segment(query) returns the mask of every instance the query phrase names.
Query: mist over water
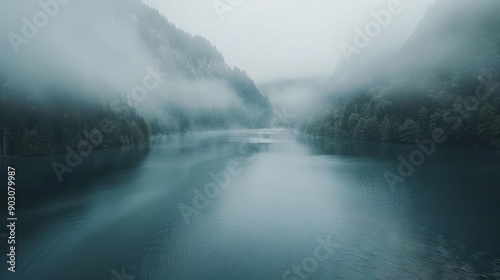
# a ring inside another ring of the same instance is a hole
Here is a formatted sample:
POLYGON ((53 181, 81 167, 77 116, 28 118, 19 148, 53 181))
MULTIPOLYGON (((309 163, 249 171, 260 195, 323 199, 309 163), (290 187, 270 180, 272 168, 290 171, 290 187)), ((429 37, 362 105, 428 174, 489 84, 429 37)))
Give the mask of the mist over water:
POLYGON ((8 184, 0 194, 3 222, 9 216, 8 236, 0 229, 0 265, 0 279, 159 279, 500 279, 499 179, 500 153, 500 0, 390 0, 364 1, 298 0, 253 1, 61 0, 19 1, 0 0, 0 119, 0 185, 8 184))

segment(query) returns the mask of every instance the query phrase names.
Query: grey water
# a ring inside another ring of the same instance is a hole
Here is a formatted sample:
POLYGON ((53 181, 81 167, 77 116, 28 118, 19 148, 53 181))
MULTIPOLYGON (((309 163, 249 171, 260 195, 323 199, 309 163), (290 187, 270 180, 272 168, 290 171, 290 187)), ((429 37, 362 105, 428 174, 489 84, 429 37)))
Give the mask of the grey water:
MULTIPOLYGON (((244 130, 240 131, 192 133, 154 138, 149 146, 133 146, 95 150, 59 182, 50 164, 56 161, 65 163, 65 154, 3 160, 1 169, 8 165, 16 167, 17 224, 16 229, 16 279, 344 279, 500 279, 500 155, 499 151, 470 147, 440 146, 403 182, 391 186, 384 175, 388 172, 398 175, 399 156, 407 157, 417 146, 409 145, 315 138, 294 134, 284 130, 244 130)), ((0 279, 13 275, 6 270, 7 242, 0 242, 2 269, 0 279)), ((0 199, 6 200, 6 191, 2 191, 0 199)), ((2 222, 6 212, 2 209, 2 222)))

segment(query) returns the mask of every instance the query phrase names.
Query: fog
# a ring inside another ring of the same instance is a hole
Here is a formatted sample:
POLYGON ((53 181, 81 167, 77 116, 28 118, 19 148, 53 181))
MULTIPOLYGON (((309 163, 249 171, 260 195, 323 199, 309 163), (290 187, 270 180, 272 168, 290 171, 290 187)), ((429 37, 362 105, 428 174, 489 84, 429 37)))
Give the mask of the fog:
POLYGON ((198 115, 204 111, 208 112, 221 111, 232 109, 245 110, 241 101, 227 85, 221 82, 212 80, 207 80, 191 81, 184 79, 176 79, 174 80, 167 80, 160 84, 157 90, 150 91, 144 101, 137 100, 136 107, 140 113, 147 116, 158 116, 162 114, 163 105, 171 105, 179 107, 189 112, 193 115, 198 115))
MULTIPOLYGON (((49 19, 46 25, 40 28, 35 28, 31 39, 25 43, 14 46, 10 45, 2 49, 1 56, 3 61, 6 61, 9 77, 24 85, 37 84, 52 80, 56 77, 59 84, 74 75, 82 75, 88 82, 103 80, 116 89, 122 91, 132 87, 135 81, 139 81, 145 65, 153 65, 154 61, 152 56, 142 47, 137 33, 131 22, 110 18, 112 13, 112 5, 98 4, 94 1, 78 1, 74 0, 65 5, 60 5, 60 10, 54 17, 49 19)), ((14 9, 1 9, 1 14, 3 35, 12 32, 23 37, 23 16, 31 22, 34 14, 44 10, 36 3, 16 2, 8 5, 14 9)))
MULTIPOLYGON (((411 80, 416 77, 438 71, 445 71, 459 75, 465 74, 477 77, 486 74, 487 70, 479 71, 486 59, 479 58, 474 64, 468 64, 474 60, 470 55, 484 56, 494 50, 491 46, 485 46, 481 44, 489 35, 479 32, 481 17, 490 11, 498 10, 498 1, 483 0, 479 1, 463 0, 456 1, 446 0, 440 0, 430 7, 423 18, 416 26, 417 30, 409 30, 407 37, 403 40, 384 30, 380 36, 371 39, 371 43, 365 48, 358 48, 360 53, 348 52, 348 55, 341 58, 333 74, 330 78, 330 92, 367 88, 373 80, 390 79, 390 83, 403 89, 414 89, 417 85, 422 88, 432 87, 432 81, 411 80), (399 44, 394 44, 392 48, 382 42, 392 42, 399 39, 399 44), (460 23, 460 27, 452 28, 456 23, 460 23)), ((387 28, 400 24, 396 22, 387 28)))
MULTIPOLYGON (((386 9, 389 1, 381 0, 372 1, 366 0, 351 1, 345 0, 316 0, 312 1, 294 0, 285 0, 267 1, 263 0, 243 1, 226 12, 219 12, 213 7, 218 3, 222 5, 228 1, 203 0, 181 1, 143 0, 147 4, 156 8, 182 29, 208 38, 224 55, 230 66, 239 65, 258 83, 264 83, 279 80, 330 76, 337 62, 342 55, 339 47, 342 42, 350 42, 354 34, 354 28, 374 19, 370 12, 386 9), (223 13, 223 20, 219 15, 223 13)), ((433 1, 429 0, 419 1, 401 0, 402 12, 395 17, 390 25, 371 46, 381 45, 390 49, 400 46, 411 34, 427 8, 433 1)))
MULTIPOLYGON (((481 17, 487 18, 499 8, 498 1, 442 0, 425 6, 424 13, 413 2, 401 1, 401 13, 393 17, 391 22, 376 36, 368 36, 367 46, 360 46, 355 40, 363 41, 353 34, 343 42, 354 49, 337 49, 340 53, 336 63, 327 79, 322 78, 285 80, 261 84, 264 93, 268 94, 278 111, 285 111, 296 118, 306 119, 330 112, 335 97, 361 93, 388 94, 403 96, 419 94, 427 94, 432 91, 439 91, 444 84, 437 73, 448 73, 455 76, 456 81, 477 81, 477 77, 494 73, 495 64, 499 57, 495 45, 484 43, 490 35, 481 30, 481 17), (457 21, 461 24, 459 28, 454 28, 452 23, 457 21)), ((367 35, 366 28, 374 19, 370 18, 344 25, 358 27, 367 35)), ((369 10, 368 6, 356 1, 359 6, 369 10)), ((307 71, 309 64, 305 63, 301 69, 307 71)))
POLYGON ((8 186, 0 195, 9 210, 7 230, 0 230, 0 239, 8 240, 8 271, 0 270, 0 280, 17 271, 14 279, 317 279, 500 279, 500 188, 500 31, 500 0, 12 0, 0 0, 0 103, 0 180, 8 186))
POLYGON ((287 80, 278 81, 266 83, 259 85, 261 92, 266 95, 275 107, 275 114, 282 118, 288 118, 288 121, 292 121, 295 117, 309 114, 313 111, 317 110, 320 103, 316 102, 318 97, 322 96, 325 91, 325 79, 318 78, 314 79, 309 79, 287 80))
POLYGON ((28 92, 30 96, 42 99, 55 88, 61 89, 65 95, 75 95, 93 98, 97 101, 114 100, 125 95, 130 99, 135 87, 143 85, 145 78, 152 76, 162 76, 158 79, 149 79, 148 83, 154 86, 144 95, 133 102, 139 111, 145 113, 157 111, 165 104, 179 106, 185 110, 220 109, 240 105, 240 101, 225 82, 205 79, 194 82, 173 71, 168 72, 163 69, 164 61, 147 46, 139 31, 136 14, 124 16, 122 10, 137 4, 142 5, 139 1, 95 1, 72 0, 65 4, 53 1, 42 1, 58 5, 47 8, 54 13, 45 18, 36 18, 45 9, 36 1, 8 1, 9 9, 0 8, 0 33, 6 35, 1 42, 0 57, 0 75, 21 90, 28 92), (38 26, 34 24, 34 18, 41 21, 38 26))
MULTIPOLYGON (((417 1, 399 1, 398 12, 392 15, 386 26, 363 47, 356 46, 356 28, 363 30, 375 19, 374 13, 389 10, 390 1, 329 1, 325 0, 307 1, 245 1, 222 13, 215 10, 213 1, 168 1, 144 0, 143 2, 157 9, 179 28, 205 37, 217 47, 229 65, 241 67, 255 80, 277 108, 287 107, 289 111, 304 113, 317 109, 327 97, 337 92, 365 86, 372 80, 424 69, 440 61, 440 67, 459 62, 462 55, 471 48, 467 38, 450 31, 446 38, 432 37, 432 30, 442 30, 447 19, 458 16, 478 6, 476 1, 465 0, 417 1), (427 22, 422 19, 427 12, 436 20, 427 22), (343 48, 346 44, 358 50, 349 53, 343 48)), ((19 39, 26 31, 26 19, 31 22, 42 9, 37 2, 9 2, 9 9, 0 9, 0 33, 7 34, 1 42, 0 59, 2 76, 35 95, 43 95, 54 83, 69 90, 65 94, 97 95, 100 99, 115 98, 122 93, 130 95, 133 88, 143 83, 145 76, 166 71, 162 67, 165 63, 158 60, 157 51, 147 47, 137 28, 137 15, 120 13, 122 6, 136 5, 135 1, 90 1, 72 0, 60 5, 41 28, 28 27, 29 39, 19 39)), ((240 108, 241 102, 225 82, 203 79, 195 82, 173 73, 169 73, 147 95, 147 99, 136 104, 141 112, 159 111, 164 104, 176 105, 189 110, 220 110, 226 108, 240 108)), ((402 88, 412 83, 404 78, 393 82, 402 88)), ((481 0, 481 4, 495 1, 481 0)))

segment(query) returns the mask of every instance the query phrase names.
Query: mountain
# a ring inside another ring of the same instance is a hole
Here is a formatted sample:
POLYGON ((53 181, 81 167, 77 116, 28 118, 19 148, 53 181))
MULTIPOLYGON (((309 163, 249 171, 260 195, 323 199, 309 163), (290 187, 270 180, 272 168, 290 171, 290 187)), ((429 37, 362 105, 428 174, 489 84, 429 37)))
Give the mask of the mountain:
POLYGON ((330 94, 327 111, 320 117, 302 124, 302 128, 308 133, 336 137, 342 137, 366 140, 389 141, 411 143, 419 139, 431 139, 435 131, 446 133, 446 143, 489 146, 500 146, 500 34, 497 27, 500 26, 500 2, 487 0, 475 1, 464 1, 440 0, 430 7, 413 34, 398 52, 386 56, 364 57, 360 60, 342 64, 336 69, 329 82, 330 94))
POLYGON ((221 129, 233 127, 262 127, 268 124, 271 114, 270 101, 261 94, 250 77, 242 69, 228 67, 223 57, 209 41, 199 36, 194 36, 177 28, 157 11, 145 5, 139 0, 73 1, 49 0, 36 3, 9 3, 9 9, 0 9, 0 32, 8 35, 0 43, 0 127, 2 131, 0 155, 21 155, 51 153, 78 147, 79 143, 86 140, 90 132, 103 137, 100 146, 120 145, 148 142, 150 134, 173 133, 199 129, 221 129), (102 132, 102 121, 113 124, 114 130, 108 134, 102 132))

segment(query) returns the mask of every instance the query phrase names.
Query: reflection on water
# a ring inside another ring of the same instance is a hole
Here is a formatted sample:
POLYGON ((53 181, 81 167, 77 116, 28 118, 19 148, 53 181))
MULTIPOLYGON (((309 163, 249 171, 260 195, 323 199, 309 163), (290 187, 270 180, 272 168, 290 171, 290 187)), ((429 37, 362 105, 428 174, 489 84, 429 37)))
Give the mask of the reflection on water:
POLYGON ((19 171, 19 187, 25 190, 18 196, 26 201, 17 215, 23 219, 18 228, 19 256, 17 279, 32 279, 33 274, 42 279, 111 279, 125 267, 126 275, 142 279, 433 279, 493 279, 500 276, 500 223, 496 216, 500 209, 498 188, 500 160, 499 152, 472 148, 441 147, 403 183, 394 188, 389 187, 384 177, 385 172, 398 169, 398 155, 407 155, 415 148, 410 145, 362 142, 307 137, 274 130, 246 130, 242 131, 193 133, 153 138, 149 148, 132 147, 95 151, 59 185, 49 164, 65 156, 20 158, 13 161, 19 171), (204 206, 197 208, 195 198, 209 183, 225 185, 205 199, 204 206), (339 246, 321 250, 330 254, 324 260, 314 256, 320 240, 330 240, 339 246), (188 225, 178 207, 182 204, 193 208, 188 225), (238 162, 239 172, 230 173, 228 163, 238 162), (213 177, 227 172, 228 177, 213 177))
POLYGON ((16 178, 20 187, 16 190, 18 195, 22 196, 22 200, 19 201, 23 207, 29 207, 39 202, 44 202, 42 198, 50 196, 57 196, 67 192, 72 192, 78 189, 85 189, 95 179, 117 171, 136 168, 141 161, 149 154, 149 145, 134 145, 108 148, 94 151, 86 157, 82 157, 81 163, 71 166, 67 161, 67 154, 59 154, 47 156, 26 157, 3 160, 2 169, 8 165, 16 168, 17 172, 16 178), (61 177, 63 181, 59 181, 53 166, 55 162, 59 163, 67 167, 69 172, 63 172, 61 177))

